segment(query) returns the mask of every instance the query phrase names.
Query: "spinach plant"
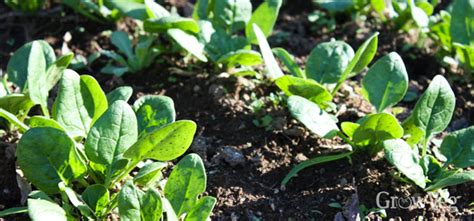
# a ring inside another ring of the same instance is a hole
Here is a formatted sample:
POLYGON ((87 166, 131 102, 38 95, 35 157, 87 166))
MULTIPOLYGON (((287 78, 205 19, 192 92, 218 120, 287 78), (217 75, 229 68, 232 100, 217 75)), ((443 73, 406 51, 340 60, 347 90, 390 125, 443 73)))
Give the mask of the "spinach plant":
POLYGON ((452 3, 451 13, 446 11, 441 11, 436 20, 430 27, 430 35, 441 47, 439 54, 445 58, 442 60, 451 60, 450 57, 456 57, 457 61, 462 65, 468 74, 468 75, 474 73, 474 38, 473 34, 474 26, 472 25, 474 22, 474 0, 457 0, 452 3))
POLYGON ((206 186, 206 175, 202 160, 198 155, 192 154, 183 157, 172 171, 167 181, 163 179, 162 170, 167 166, 166 161, 174 160, 184 154, 192 142, 196 129, 196 124, 188 120, 175 121, 175 112, 172 99, 164 96, 145 96, 137 100, 132 107, 126 103, 131 94, 131 88, 127 87, 118 88, 106 96, 95 79, 87 75, 80 76, 72 70, 65 70, 58 85, 58 93, 52 108, 52 118, 34 116, 30 118, 27 130, 19 141, 16 154, 19 166, 27 180, 38 189, 29 195, 27 210, 31 220, 48 220, 54 217, 57 220, 107 220, 111 214, 116 214, 123 220, 158 220, 164 217, 169 220, 176 220, 180 217, 190 220, 204 220, 208 218, 216 201, 213 197, 206 196, 200 197, 206 186), (136 169, 140 164, 138 173, 130 173, 136 169))
POLYGON ((58 82, 63 72, 69 65, 73 57, 73 53, 65 54, 57 59, 52 47, 46 42, 41 40, 37 40, 24 45, 15 52, 7 64, 7 74, 4 79, 3 86, 3 92, 0 96, 0 114, 12 124, 18 126, 21 131, 25 129, 23 122, 33 106, 39 105, 44 116, 49 117, 50 113, 48 109, 48 98, 49 92, 58 82), (16 88, 13 92, 12 87, 16 88))
POLYGON ((105 55, 111 59, 105 67, 101 69, 101 73, 112 74, 117 76, 121 76, 126 73, 135 73, 143 70, 151 65, 155 60, 160 53, 160 50, 156 47, 152 45, 157 37, 151 36, 139 36, 138 41, 134 47, 127 33, 120 31, 114 31, 111 36, 111 42, 125 57, 117 53, 112 51, 106 50, 101 51, 101 54, 105 55))

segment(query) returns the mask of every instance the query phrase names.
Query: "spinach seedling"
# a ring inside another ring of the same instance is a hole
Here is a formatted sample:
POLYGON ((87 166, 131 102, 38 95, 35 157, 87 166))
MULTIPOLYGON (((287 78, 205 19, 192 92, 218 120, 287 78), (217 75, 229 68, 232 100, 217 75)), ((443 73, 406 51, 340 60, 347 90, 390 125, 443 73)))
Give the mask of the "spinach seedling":
POLYGON ((115 52, 107 50, 102 50, 101 53, 111 59, 105 67, 101 69, 102 73, 110 74, 118 76, 121 76, 126 73, 135 73, 143 70, 148 67, 153 63, 160 53, 160 51, 157 47, 153 46, 153 44, 156 38, 153 36, 139 36, 138 41, 134 47, 127 33, 120 31, 114 31, 111 36, 111 42, 125 57, 115 52))
POLYGON ((169 220, 177 220, 179 216, 191 220, 204 220, 208 218, 216 201, 214 197, 202 196, 206 186, 206 175, 202 159, 196 154, 185 155, 173 169, 167 181, 163 179, 162 170, 167 166, 166 162, 177 158, 184 154, 191 144, 196 130, 196 124, 188 120, 175 121, 175 111, 172 99, 165 96, 144 96, 137 100, 132 107, 126 103, 132 93, 129 87, 118 88, 106 96, 95 79, 87 75, 80 76, 72 70, 65 70, 59 83, 57 96, 52 109, 52 119, 33 116, 28 128, 19 141, 16 154, 19 166, 27 180, 39 190, 30 193, 27 204, 27 210, 31 220, 45 220, 54 217, 58 220, 106 220, 112 214, 119 215, 121 220, 158 220, 164 217, 169 220), (130 173, 138 167, 138 173, 130 173))
POLYGON ((4 80, 4 92, 0 98, 0 114, 11 123, 19 127, 20 131, 24 131, 26 127, 23 123, 31 108, 37 105, 40 106, 44 116, 49 117, 48 102, 49 91, 57 84, 63 72, 69 65, 73 57, 73 53, 65 54, 57 59, 52 47, 46 41, 38 40, 26 44, 16 50, 7 65, 7 74, 4 80), (8 84, 12 84, 17 88, 16 92, 11 91, 8 84))

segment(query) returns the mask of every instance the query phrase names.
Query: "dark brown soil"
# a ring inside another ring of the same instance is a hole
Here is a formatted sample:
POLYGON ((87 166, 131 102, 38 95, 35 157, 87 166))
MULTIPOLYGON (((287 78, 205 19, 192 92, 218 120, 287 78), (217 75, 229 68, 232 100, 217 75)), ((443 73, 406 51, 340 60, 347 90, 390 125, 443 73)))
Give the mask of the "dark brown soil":
MULTIPOLYGON (((134 99, 144 94, 162 94, 172 97, 175 102, 178 119, 192 119, 200 126, 191 150, 201 155, 205 161, 208 175, 208 194, 219 198, 212 218, 218 220, 332 220, 343 208, 335 208, 336 203, 342 205, 349 204, 352 194, 357 194, 360 205, 375 209, 377 193, 385 191, 391 196, 402 198, 413 196, 422 197, 425 209, 387 209, 387 217, 398 217, 404 220, 414 220, 418 215, 433 220, 472 219, 472 212, 468 213, 469 204, 474 201, 474 187, 472 183, 460 185, 449 189, 452 196, 459 196, 455 209, 444 204, 439 208, 433 208, 433 198, 428 196, 419 189, 400 181, 393 176, 395 171, 380 155, 372 158, 362 154, 353 155, 351 163, 346 159, 306 169, 293 179, 285 189, 280 188, 280 182, 293 166, 307 158, 341 152, 345 147, 340 139, 322 140, 313 136, 288 114, 283 104, 273 105, 266 99, 265 109, 253 113, 251 106, 254 97, 261 98, 277 92, 268 82, 225 76, 213 67, 183 64, 180 58, 167 57, 165 62, 139 74, 116 78, 106 75, 94 74, 107 92, 118 85, 130 85, 135 89, 134 99), (253 121, 269 116, 274 120, 266 127, 257 127, 253 121)), ((381 32, 377 58, 395 50, 403 56, 411 80, 411 86, 420 94, 434 75, 441 74, 455 80, 439 64, 433 49, 406 48, 406 44, 416 41, 415 37, 373 25, 369 22, 361 24, 344 17, 338 19, 338 24, 334 32, 327 30, 314 30, 307 18, 310 9, 299 11, 295 4, 286 4, 270 43, 274 47, 281 46, 297 56, 297 60, 301 65, 315 45, 333 38, 346 41, 355 49, 374 31, 381 32)), ((86 55, 94 51, 91 41, 98 41, 103 48, 111 47, 97 35, 103 30, 117 28, 113 26, 94 23, 73 15, 72 11, 63 21, 52 20, 54 16, 10 18, 0 26, 0 69, 5 70, 10 53, 30 39, 47 39, 57 50, 61 47, 62 37, 66 31, 72 32, 73 38, 70 47, 76 52, 86 55), (35 31, 26 31, 14 25, 28 22, 35 31), (13 43, 7 44, 10 39, 16 39, 13 43)), ((0 190, 8 189, 9 194, 0 193, 0 204, 7 208, 18 205, 20 201, 16 180, 12 141, 6 136, 0 148, 0 190)), ((473 124, 473 89, 471 83, 457 81, 452 84, 458 99, 456 113, 448 130, 456 130, 473 124)), ((367 108, 360 96, 346 97, 342 95, 336 98, 338 105, 346 103, 348 111, 340 117, 351 120, 367 112, 367 108)), ((415 102, 406 102, 400 105, 407 108, 406 116, 415 102)), ((89 71, 98 73, 101 61, 89 71)), ((9 12, 3 6, 0 2, 0 13, 9 12)), ((358 77, 347 85, 358 85, 358 77)))

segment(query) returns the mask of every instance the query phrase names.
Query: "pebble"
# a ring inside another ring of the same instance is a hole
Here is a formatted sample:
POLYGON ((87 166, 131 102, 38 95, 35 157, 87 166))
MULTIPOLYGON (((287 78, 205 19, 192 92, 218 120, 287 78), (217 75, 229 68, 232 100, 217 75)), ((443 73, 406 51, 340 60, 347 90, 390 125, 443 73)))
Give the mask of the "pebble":
POLYGON ((245 162, 245 158, 241 151, 231 146, 225 146, 222 150, 222 154, 223 158, 230 166, 234 167, 238 165, 243 165, 245 162))
POLYGON ((304 155, 305 154, 300 153, 298 153, 295 157, 295 161, 299 163, 305 161, 309 159, 304 155))

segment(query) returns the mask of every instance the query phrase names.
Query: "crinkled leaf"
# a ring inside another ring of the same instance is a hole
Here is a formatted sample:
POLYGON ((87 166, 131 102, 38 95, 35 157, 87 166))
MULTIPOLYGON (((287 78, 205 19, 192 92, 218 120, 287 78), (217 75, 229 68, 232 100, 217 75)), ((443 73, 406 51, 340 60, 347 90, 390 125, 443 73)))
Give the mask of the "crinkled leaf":
POLYGON ((347 67, 354 56, 354 52, 352 48, 346 43, 342 41, 335 41, 329 42, 322 43, 318 45, 313 49, 308 58, 306 65, 306 77, 312 79, 320 83, 337 83, 340 79, 344 71, 347 67))
POLYGON ((149 133, 155 130, 175 121, 176 115, 173 101, 170 97, 157 95, 148 95, 140 98, 136 101, 133 106, 133 110, 135 111, 138 124, 138 132, 140 136, 143 134, 149 133))

